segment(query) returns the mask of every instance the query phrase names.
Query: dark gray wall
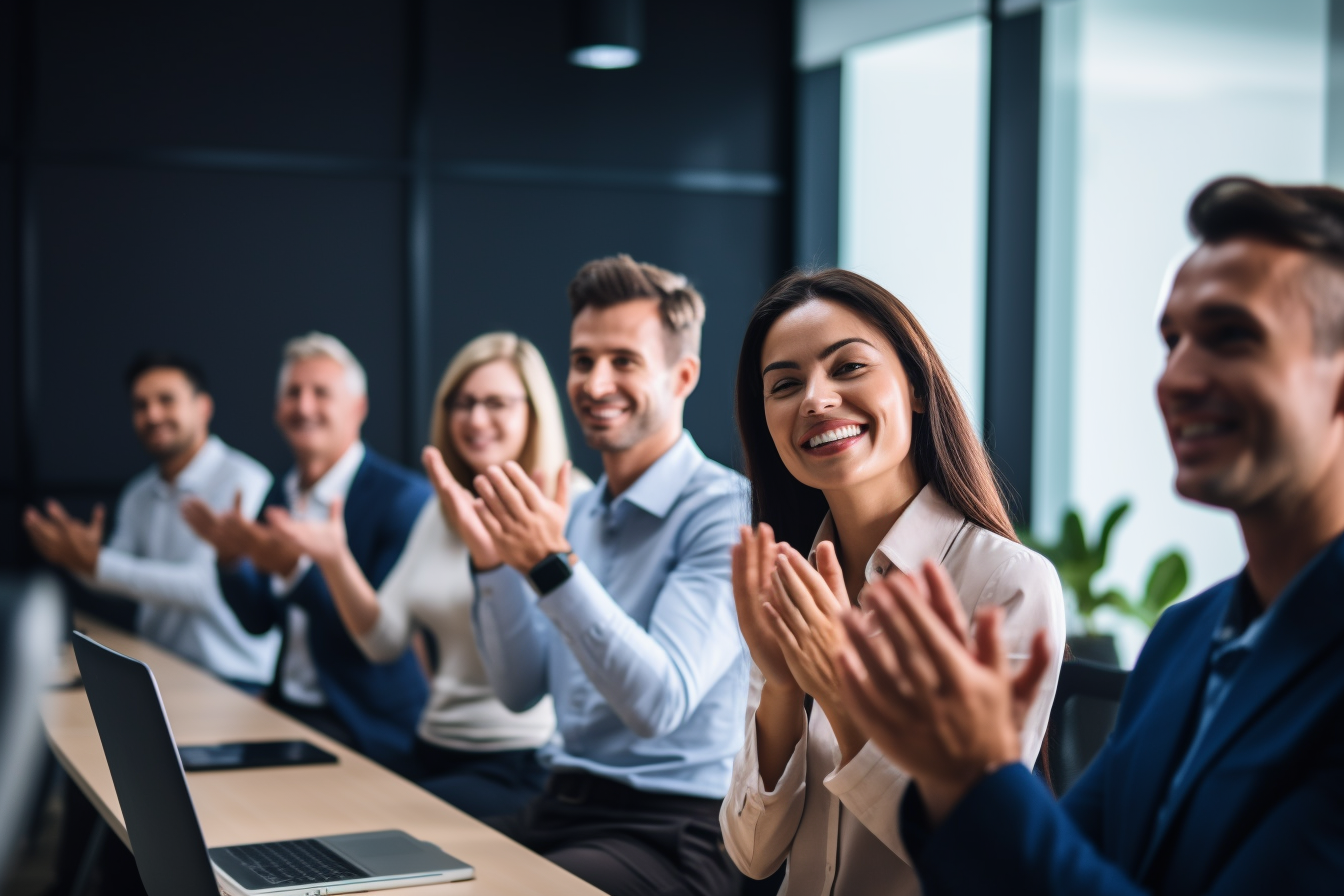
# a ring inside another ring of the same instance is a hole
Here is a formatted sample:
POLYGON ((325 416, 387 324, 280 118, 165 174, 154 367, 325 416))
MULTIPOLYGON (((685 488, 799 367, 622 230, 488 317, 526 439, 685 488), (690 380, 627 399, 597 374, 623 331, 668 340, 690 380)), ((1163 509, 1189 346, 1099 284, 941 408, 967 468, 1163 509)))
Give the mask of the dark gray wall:
MULTIPOLYGON (((288 456, 270 421, 277 353, 285 338, 313 328, 345 339, 369 369, 372 411, 365 435, 372 447, 412 464, 429 415, 424 396, 459 345, 486 329, 512 328, 536 340, 562 383, 568 326, 563 287, 584 260, 620 251, 684 272, 703 290, 709 307, 703 384, 690 401, 687 424, 710 455, 730 463, 736 456, 730 389, 740 334, 752 303, 791 260, 791 205, 785 189, 792 166, 791 7, 771 0, 648 0, 646 60, 632 71, 592 72, 565 64, 561 1, 470 4, 431 0, 315 0, 108 4, 89 0, 0 0, 0 42, 13 42, 0 61, 0 343, 5 380, 0 391, 0 566, 29 560, 15 523, 20 502, 55 494, 80 509, 109 498, 146 462, 131 433, 119 374, 138 348, 169 347, 200 357, 215 384, 218 433, 280 473, 288 456)), ((596 455, 579 448, 579 464, 596 474, 596 455)))

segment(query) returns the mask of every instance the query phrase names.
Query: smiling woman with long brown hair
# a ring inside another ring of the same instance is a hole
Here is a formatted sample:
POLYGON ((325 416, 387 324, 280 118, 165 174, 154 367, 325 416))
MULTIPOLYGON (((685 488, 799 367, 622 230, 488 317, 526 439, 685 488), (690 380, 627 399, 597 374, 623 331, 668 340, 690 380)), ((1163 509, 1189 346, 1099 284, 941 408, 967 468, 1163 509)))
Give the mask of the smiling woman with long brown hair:
MULTIPOLYGON (((918 893, 919 885, 897 832, 897 810, 907 777, 861 735, 842 703, 832 658, 840 614, 873 578, 917 570, 926 558, 944 564, 970 612, 977 607, 1002 606, 1004 632, 1014 656, 1026 656, 1033 632, 1042 628, 1062 644, 1063 606, 1058 578, 1049 563, 1017 542, 985 450, 930 339, 908 309, 883 287, 850 271, 831 270, 788 275, 760 299, 747 330, 737 373, 736 412, 751 488, 754 529, 744 527, 733 557, 734 588, 740 625, 754 662, 745 744, 735 762, 732 786, 720 815, 726 844, 737 865, 751 877, 764 878, 788 860, 787 894, 918 893)), ((1057 658, 1023 726, 1023 755, 1035 756, 1043 738, 1058 671, 1057 658)))

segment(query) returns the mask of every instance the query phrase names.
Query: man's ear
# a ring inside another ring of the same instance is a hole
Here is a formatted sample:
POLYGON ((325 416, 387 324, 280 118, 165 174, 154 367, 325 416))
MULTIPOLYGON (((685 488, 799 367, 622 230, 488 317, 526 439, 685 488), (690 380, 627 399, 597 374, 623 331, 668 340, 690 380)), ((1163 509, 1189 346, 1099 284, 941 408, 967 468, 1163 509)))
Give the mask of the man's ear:
POLYGON ((369 409, 367 393, 358 398, 357 403, 357 414, 360 428, 367 419, 368 410, 369 409))
POLYGON ((674 396, 678 399, 684 400, 692 393, 698 384, 701 370, 701 361, 698 356, 688 354, 681 357, 674 366, 674 396))
POLYGON ((202 392, 197 395, 196 399, 200 404, 201 411, 200 413, 202 426, 208 430, 213 418, 214 407, 212 396, 208 393, 202 392))

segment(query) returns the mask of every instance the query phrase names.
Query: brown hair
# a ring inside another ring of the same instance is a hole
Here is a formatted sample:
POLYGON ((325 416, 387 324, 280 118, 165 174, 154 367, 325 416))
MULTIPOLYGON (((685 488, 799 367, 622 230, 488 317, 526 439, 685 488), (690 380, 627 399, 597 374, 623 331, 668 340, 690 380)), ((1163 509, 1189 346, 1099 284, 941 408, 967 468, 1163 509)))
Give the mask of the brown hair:
MULTIPOLYGON (((1273 186, 1248 177, 1223 177, 1209 183, 1193 198, 1188 213, 1188 226, 1195 237, 1214 244, 1237 238, 1254 239, 1305 252, 1337 274, 1344 274, 1344 191, 1330 186, 1273 186)), ((1332 352, 1344 345, 1344 308, 1336 282, 1323 282, 1307 273, 1301 292, 1312 309, 1315 340, 1318 351, 1332 352)))
POLYGON ((572 316, 576 316, 587 307, 606 308, 632 300, 651 299, 658 301, 661 318, 669 337, 669 361, 685 355, 698 355, 702 327, 706 314, 703 298, 684 276, 646 263, 634 261, 628 254, 622 254, 590 261, 580 269, 570 283, 567 290, 572 316))
POLYGON ((1011 540, 1017 540, 989 459, 958 396, 950 376, 921 325, 902 302, 878 284, 848 270, 832 269, 813 272, 794 272, 778 282, 759 300, 748 325, 739 361, 736 385, 736 418, 750 484, 753 522, 769 522, 780 539, 802 549, 811 543, 829 507, 821 491, 799 482, 786 468, 769 433, 764 412, 761 352, 764 340, 777 318, 809 300, 824 299, 846 306, 880 329, 896 352, 915 393, 925 404, 924 412, 912 415, 911 451, 919 479, 933 485, 945 500, 974 524, 1011 540))

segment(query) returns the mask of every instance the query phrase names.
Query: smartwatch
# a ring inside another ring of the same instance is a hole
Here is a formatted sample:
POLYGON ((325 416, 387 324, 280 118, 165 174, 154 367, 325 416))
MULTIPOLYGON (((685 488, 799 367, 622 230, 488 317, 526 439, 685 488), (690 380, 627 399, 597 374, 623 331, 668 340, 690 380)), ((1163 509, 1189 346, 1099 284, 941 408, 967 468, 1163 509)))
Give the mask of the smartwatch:
POLYGON ((569 562, 567 553, 552 553, 538 563, 528 572, 527 577, 539 595, 543 597, 568 580, 572 575, 572 569, 569 562))

